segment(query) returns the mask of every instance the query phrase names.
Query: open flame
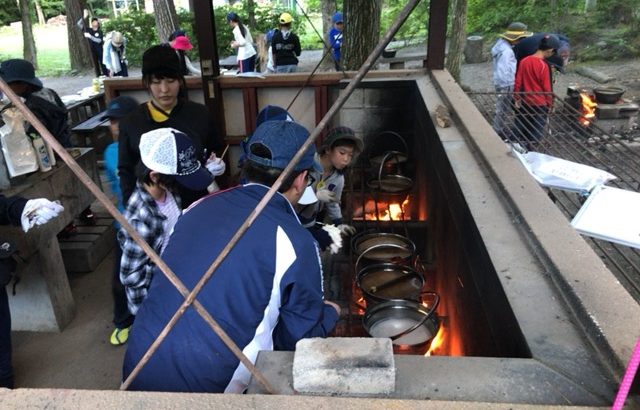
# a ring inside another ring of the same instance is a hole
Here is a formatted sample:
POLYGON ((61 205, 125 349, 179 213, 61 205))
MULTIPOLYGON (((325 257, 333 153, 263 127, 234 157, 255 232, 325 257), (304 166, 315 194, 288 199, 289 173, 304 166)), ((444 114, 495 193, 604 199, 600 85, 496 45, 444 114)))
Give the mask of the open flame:
POLYGON ((378 221, 400 221, 405 219, 404 215, 406 210, 409 203, 409 198, 407 197, 401 204, 397 203, 391 203, 384 207, 385 204, 380 203, 377 210, 373 210, 373 212, 368 212, 364 214, 365 220, 378 221))
POLYGON ((439 327, 438 331, 436 335, 432 341, 430 346, 428 350, 425 354, 424 356, 428 357, 432 355, 439 347, 443 345, 444 339, 444 327, 442 323, 441 323, 439 327))
POLYGON ((590 125, 591 119, 595 117, 595 112, 597 104, 594 100, 589 94, 585 93, 580 93, 582 111, 582 115, 580 121, 585 127, 590 125))

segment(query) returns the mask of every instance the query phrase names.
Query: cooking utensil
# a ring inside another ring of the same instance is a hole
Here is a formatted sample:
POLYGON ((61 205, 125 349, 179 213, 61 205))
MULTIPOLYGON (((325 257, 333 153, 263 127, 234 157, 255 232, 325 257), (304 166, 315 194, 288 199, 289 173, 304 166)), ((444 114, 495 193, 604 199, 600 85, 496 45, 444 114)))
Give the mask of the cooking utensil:
POLYGON ((618 87, 599 87, 594 89, 595 98, 597 103, 604 104, 615 104, 621 98, 625 91, 625 89, 618 87))
POLYGON ((420 273, 409 267, 391 263, 381 263, 367 266, 358 272, 356 279, 357 286, 361 289, 368 307, 379 303, 391 300, 399 299, 403 299, 419 301, 422 289, 425 282, 424 277, 420 273))
POLYGON ((352 242, 352 250, 358 257, 356 264, 356 271, 362 258, 376 262, 396 262, 401 264, 405 264, 411 260, 415 254, 416 250, 415 244, 406 237, 399 235, 390 233, 368 232, 364 232, 353 237, 352 242))

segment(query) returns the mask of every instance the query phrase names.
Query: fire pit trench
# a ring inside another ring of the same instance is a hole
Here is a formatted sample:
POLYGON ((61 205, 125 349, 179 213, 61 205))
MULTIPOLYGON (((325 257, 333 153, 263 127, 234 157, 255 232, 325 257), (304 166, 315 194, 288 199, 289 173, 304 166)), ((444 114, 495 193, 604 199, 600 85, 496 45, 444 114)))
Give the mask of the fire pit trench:
MULTIPOLYGON (((425 354, 396 354, 396 390, 388 397, 399 398, 569 405, 609 405, 613 398, 628 347, 629 355, 635 340, 629 333, 630 319, 640 311, 607 270, 544 194, 522 169, 490 127, 446 72, 433 72, 433 78, 365 82, 343 108, 336 122, 354 128, 370 144, 382 131, 400 134, 407 146, 407 161, 401 173, 414 181, 404 198, 383 198, 366 183, 372 177, 371 156, 364 153, 347 176, 348 183, 343 198, 346 204, 345 215, 358 230, 399 234, 415 242, 418 263, 411 265, 424 274, 425 288, 438 294, 441 300, 435 311, 442 327, 425 354), (433 115, 438 104, 453 107, 454 127, 437 129, 433 115), (603 294, 590 293, 592 286, 615 297, 616 313, 604 310, 603 294), (362 217, 362 213, 377 207, 373 214, 396 214, 395 220, 362 217), (612 319, 598 329, 594 322, 612 319), (556 248, 553 240, 565 244, 565 249, 556 248), (391 202, 401 207, 392 213, 391 202), (545 223, 536 220, 543 214, 545 223)), ((364 307, 355 284, 355 254, 348 244, 338 256, 324 258, 326 298, 340 301, 344 310, 334 336, 366 336, 361 323, 364 307)), ((261 352, 256 365, 282 394, 293 394, 291 371, 293 352, 261 352)), ((374 146, 385 144, 393 151, 395 138, 389 134, 374 146)), ((248 393, 262 394, 261 386, 253 382, 248 393)))

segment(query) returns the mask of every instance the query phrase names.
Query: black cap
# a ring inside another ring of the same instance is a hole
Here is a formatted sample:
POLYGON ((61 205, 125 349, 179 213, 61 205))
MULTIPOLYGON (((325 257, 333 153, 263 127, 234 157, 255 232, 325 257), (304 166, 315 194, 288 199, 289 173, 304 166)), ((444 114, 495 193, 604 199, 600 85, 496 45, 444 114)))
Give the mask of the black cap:
POLYGON ((107 109, 105 113, 102 117, 102 120, 104 120, 112 118, 119 119, 127 115, 133 111, 138 105, 137 101, 131 97, 127 96, 119 96, 109 102, 107 109))
POLYGON ((147 77, 152 76, 161 77, 176 78, 181 77, 180 63, 179 58, 175 51, 168 44, 164 45, 156 45, 149 48, 144 52, 142 59, 142 73, 143 77, 147 77))

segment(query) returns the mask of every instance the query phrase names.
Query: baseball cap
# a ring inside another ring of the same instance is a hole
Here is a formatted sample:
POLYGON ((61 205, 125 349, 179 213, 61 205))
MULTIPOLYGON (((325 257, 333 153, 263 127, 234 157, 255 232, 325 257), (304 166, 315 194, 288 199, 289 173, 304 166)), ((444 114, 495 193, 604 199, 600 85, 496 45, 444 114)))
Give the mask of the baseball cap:
POLYGON ((353 141, 356 146, 357 151, 362 153, 363 147, 363 142, 361 138, 356 137, 354 132, 351 128, 340 126, 341 127, 336 127, 330 130, 325 138, 322 143, 322 147, 329 149, 334 145, 336 141, 343 139, 353 141))
POLYGON ((343 22, 343 14, 340 12, 336 12, 332 17, 332 21, 335 25, 335 23, 343 22))
POLYGON ((117 47, 121 46, 122 45, 124 41, 124 37, 122 33, 117 31, 115 31, 112 33, 111 40, 112 44, 117 47))
POLYGON ((142 73, 143 77, 154 75, 158 77, 162 77, 179 78, 181 72, 179 59, 174 49, 167 45, 154 45, 145 51, 142 57, 142 73))
POLYGON ((139 146, 142 163, 149 169, 165 175, 174 176, 177 182, 189 189, 196 191, 204 190, 212 183, 214 178, 208 170, 201 165, 196 156, 196 150, 190 138, 182 132, 172 128, 159 128, 142 134, 139 146))
POLYGON ((292 22, 293 20, 292 15, 286 12, 284 13, 282 13, 279 18, 279 23, 282 24, 288 24, 292 22))
POLYGON ((0 65, 0 75, 5 82, 9 84, 15 82, 21 81, 35 86, 40 90, 43 86, 42 82, 35 76, 35 70, 33 65, 29 61, 22 59, 10 59, 2 62, 0 65))
POLYGON ((233 12, 229 12, 226 17, 227 21, 239 21, 239 17, 237 13, 233 12))
POLYGON ((266 121, 277 120, 294 121, 294 120, 287 110, 279 106, 271 105, 267 105, 259 112, 256 121, 256 126, 260 125, 266 121))
POLYGON ((139 105, 137 101, 131 97, 127 96, 119 96, 110 101, 104 114, 101 118, 103 120, 114 118, 118 119, 123 117, 127 115, 135 109, 139 105))
MULTIPOLYGON (((247 151, 246 156, 248 160, 264 166, 280 169, 284 169, 289 163, 299 149, 309 136, 309 132, 301 125, 291 121, 281 120, 273 120, 262 123, 255 131, 247 145, 247 151), (270 153, 269 157, 260 156, 255 154, 253 149, 260 146, 264 148, 270 153)), ((316 152, 315 146, 311 145, 306 151, 299 162, 295 165, 294 170, 301 171, 313 168, 319 172, 322 172, 322 168, 314 159, 316 152)))

